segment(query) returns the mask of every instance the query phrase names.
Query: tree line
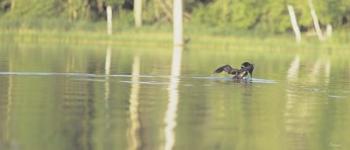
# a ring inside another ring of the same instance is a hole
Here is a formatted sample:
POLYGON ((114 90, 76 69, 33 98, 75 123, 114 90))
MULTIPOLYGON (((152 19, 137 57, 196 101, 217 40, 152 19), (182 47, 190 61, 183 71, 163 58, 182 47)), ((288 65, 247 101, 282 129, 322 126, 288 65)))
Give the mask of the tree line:
MULTIPOLYGON (((209 27, 229 27, 233 29, 246 30, 259 30, 275 32, 283 32, 291 30, 290 18, 288 14, 287 5, 292 5, 295 9, 298 22, 302 31, 308 31, 313 28, 312 19, 309 6, 307 0, 184 0, 184 14, 185 22, 197 25, 205 25, 209 27)), ((1 21, 17 19, 29 20, 32 19, 51 19, 60 18, 73 22, 81 20, 95 22, 104 21, 106 17, 106 8, 109 4, 113 9, 113 14, 116 21, 123 21, 132 19, 133 15, 127 15, 132 14, 133 8, 134 0, 0 0, 0 17, 1 21)), ((319 19, 320 25, 324 28, 328 23, 335 28, 345 28, 350 26, 350 0, 314 0, 313 3, 319 19)), ((172 10, 173 0, 142 0, 142 22, 149 25, 170 23, 172 20, 172 10)))

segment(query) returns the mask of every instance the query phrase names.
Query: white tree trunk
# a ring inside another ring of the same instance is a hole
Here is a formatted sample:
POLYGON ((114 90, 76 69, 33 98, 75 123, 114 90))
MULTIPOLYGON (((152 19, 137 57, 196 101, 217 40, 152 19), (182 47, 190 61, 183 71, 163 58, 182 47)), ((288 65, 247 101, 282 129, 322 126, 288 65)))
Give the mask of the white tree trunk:
POLYGON ((183 45, 183 11, 182 0, 173 0, 173 32, 174 44, 175 46, 179 46, 183 45))
POLYGON ((106 9, 107 13, 107 31, 108 35, 111 35, 112 33, 112 7, 111 6, 107 6, 107 11, 106 9))
POLYGON ((290 5, 286 6, 288 7, 288 11, 289 11, 290 18, 294 33, 295 33, 296 40, 299 44, 301 41, 301 35, 299 27, 297 21, 293 7, 290 5))
POLYGON ((11 11, 14 11, 16 3, 15 4, 15 0, 11 0, 11 11))
POLYGON ((332 26, 329 24, 328 23, 326 30, 326 36, 327 38, 331 38, 332 34, 332 26))
POLYGON ((142 25, 142 0, 134 0, 134 14, 135 26, 137 27, 141 27, 142 25))
POLYGON ((310 7, 311 15, 312 17, 315 30, 319 39, 319 40, 323 41, 325 39, 322 33, 322 31, 320 27, 317 15, 313 5, 312 0, 308 0, 309 6, 310 7))

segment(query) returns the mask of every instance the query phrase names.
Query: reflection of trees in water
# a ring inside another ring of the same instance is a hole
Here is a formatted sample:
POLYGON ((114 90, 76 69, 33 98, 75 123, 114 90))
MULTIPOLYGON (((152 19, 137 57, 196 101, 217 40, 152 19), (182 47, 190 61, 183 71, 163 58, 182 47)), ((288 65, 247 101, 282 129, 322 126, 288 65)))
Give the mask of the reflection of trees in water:
MULTIPOLYGON (((7 94, 8 100, 6 108, 7 108, 6 115, 7 113, 6 118, 6 128, 7 126, 6 135, 6 139, 9 140, 10 138, 10 128, 11 114, 10 116, 11 112, 11 109, 13 101, 12 95, 13 87, 13 76, 9 76, 8 79, 8 85, 7 94)), ((12 66, 11 68, 12 65, 10 61, 9 63, 9 72, 13 71, 12 70, 12 66)))
MULTIPOLYGON (((5 148, 9 149, 14 145, 11 145, 11 120, 11 116, 13 101, 12 93, 13 89, 13 76, 7 76, 9 77, 4 77, 0 78, 0 119, 0 149, 5 149, 5 148)), ((1 60, 3 60, 0 64, 0 70, 2 70, 10 72, 12 71, 12 66, 11 62, 8 55, 7 54, 8 58, 7 59, 1 58, 1 60)))
POLYGON ((94 91, 88 88, 92 88, 89 82, 76 81, 72 81, 68 80, 69 81, 65 81, 65 86, 66 86, 64 94, 63 105, 64 121, 63 126, 63 134, 70 138, 72 139, 67 139, 67 143, 75 149, 91 149, 91 121, 94 112, 93 107, 93 94, 89 93, 94 91))
MULTIPOLYGON (((95 116, 95 110, 94 105, 95 95, 94 82, 86 80, 77 80, 65 78, 63 85, 64 89, 64 96, 62 105, 63 113, 64 113, 63 134, 65 137, 69 137, 65 143, 71 143, 66 145, 73 146, 70 148, 77 149, 84 149, 88 150, 93 149, 93 142, 92 138, 93 129, 92 122, 95 116)), ((96 68, 93 63, 87 63, 87 72, 95 72, 96 68)))
POLYGON ((166 114, 164 119, 165 125, 165 142, 164 149, 166 150, 172 150, 175 144, 175 131, 174 131, 177 124, 176 117, 177 119, 177 111, 179 96, 178 89, 179 79, 181 72, 181 67, 182 49, 183 47, 178 46, 174 46, 172 60, 171 72, 170 77, 170 81, 168 89, 169 98, 168 99, 168 104, 166 114))
MULTIPOLYGON (((311 69, 301 70, 300 66, 302 66, 300 62, 300 57, 296 55, 292 62, 288 71, 287 78, 287 98, 285 112, 285 124, 287 136, 287 141, 289 145, 290 149, 295 149, 299 150, 305 149, 309 149, 316 140, 311 139, 320 135, 316 135, 310 136, 311 131, 319 130, 320 125, 319 122, 324 116, 323 112, 325 105, 324 99, 320 98, 320 95, 328 94, 323 92, 324 88, 329 86, 321 83, 328 84, 330 75, 330 60, 325 60, 319 59, 311 65, 311 69), (321 74, 324 70, 324 77, 322 81, 321 74)), ((308 66, 304 68, 309 68, 308 66)))
POLYGON ((330 68, 331 70, 330 60, 328 59, 326 60, 319 58, 313 65, 311 69, 311 73, 309 74, 309 78, 311 83, 316 84, 320 82, 322 82, 320 78, 323 77, 323 81, 325 83, 328 85, 330 76, 330 68), (323 72, 323 76, 322 75, 323 72))
POLYGON ((298 92, 298 87, 295 87, 294 83, 298 82, 300 67, 300 58, 299 56, 295 56, 294 60, 292 62, 288 71, 287 78, 287 94, 286 109, 285 113, 286 121, 286 126, 287 138, 288 144, 292 143, 292 145, 287 147, 293 147, 298 150, 301 149, 307 149, 306 140, 305 134, 307 129, 307 126, 305 126, 305 121, 308 121, 309 117, 305 119, 305 109, 297 110, 296 109, 300 108, 304 108, 304 102, 301 103, 302 106, 296 106, 301 102, 298 102, 297 94, 294 92, 298 92))
POLYGON ((260 104, 259 106, 252 95, 253 94, 252 87, 249 85, 245 85, 241 95, 242 96, 241 101, 241 109, 243 117, 241 127, 243 131, 242 136, 244 139, 244 143, 242 143, 242 147, 244 147, 244 149, 256 149, 260 146, 257 145, 255 140, 252 140, 252 137, 257 137, 258 130, 261 130, 261 127, 257 128, 256 127, 255 125, 261 123, 259 118, 261 118, 261 111, 260 104))
POLYGON ((104 90, 104 105, 106 113, 105 114, 105 125, 106 129, 109 129, 110 127, 110 108, 109 104, 110 96, 110 83, 109 78, 110 80, 109 74, 110 76, 111 62, 112 50, 110 45, 109 45, 106 50, 105 65, 105 75, 104 90))
POLYGON ((132 77, 131 82, 132 82, 130 95, 129 102, 130 125, 128 130, 129 144, 129 150, 136 150, 141 148, 142 144, 140 140, 140 128, 141 128, 139 112, 139 92, 140 86, 139 82, 140 70, 140 60, 138 56, 134 56, 134 61, 132 67, 132 77))

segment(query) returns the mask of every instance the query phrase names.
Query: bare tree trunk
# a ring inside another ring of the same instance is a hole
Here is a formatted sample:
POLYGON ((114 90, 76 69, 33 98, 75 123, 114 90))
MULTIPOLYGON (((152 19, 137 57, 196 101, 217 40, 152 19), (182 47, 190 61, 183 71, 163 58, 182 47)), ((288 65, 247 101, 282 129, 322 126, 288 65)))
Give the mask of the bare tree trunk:
POLYGON ((301 35, 299 27, 297 21, 293 7, 290 5, 286 6, 288 7, 288 9, 291 21, 292 26, 295 34, 296 40, 299 44, 301 41, 301 35))
POLYGON ((135 26, 137 27, 141 27, 142 25, 142 0, 134 0, 134 14, 135 26))
POLYGON ((176 46, 183 45, 183 11, 182 0, 174 0, 173 9, 173 27, 174 45, 176 46))
POLYGON ((332 34, 332 26, 329 24, 328 23, 326 30, 326 38, 331 38, 332 34))
POLYGON ((91 16, 89 9, 90 7, 89 0, 84 0, 82 6, 81 6, 83 9, 82 13, 83 11, 82 15, 84 16, 81 16, 85 19, 90 18, 90 14, 91 16))
POLYGON ((107 31, 108 35, 112 35, 112 7, 108 5, 107 8, 106 12, 107 10, 107 31))
POLYGON ((313 21, 315 30, 319 39, 319 40, 323 41, 325 39, 322 33, 322 31, 320 27, 317 15, 313 5, 312 0, 308 0, 308 3, 310 8, 311 14, 313 21))
POLYGON ((16 2, 16 0, 11 0, 11 10, 12 12, 15 8, 16 2))
POLYGON ((75 0, 68 0, 67 2, 68 12, 68 16, 71 22, 72 21, 74 20, 77 19, 78 15, 77 14, 77 4, 73 1, 75 0))
POLYGON ((172 17, 171 7, 167 5, 166 1, 164 0, 157 0, 157 1, 159 4, 161 8, 163 13, 165 13, 165 18, 169 21, 173 20, 171 19, 172 17))
POLYGON ((103 13, 103 5, 104 1, 102 0, 96 0, 98 12, 101 13, 103 13))

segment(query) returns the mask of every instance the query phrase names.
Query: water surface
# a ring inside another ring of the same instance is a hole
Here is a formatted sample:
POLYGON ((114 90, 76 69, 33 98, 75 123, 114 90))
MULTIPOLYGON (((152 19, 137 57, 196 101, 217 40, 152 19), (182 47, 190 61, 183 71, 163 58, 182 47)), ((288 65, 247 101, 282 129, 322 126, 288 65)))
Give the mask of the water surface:
POLYGON ((84 47, 73 45, 54 45, 3 43, 0 48, 0 149, 9 150, 86 150, 137 149, 153 150, 158 149, 197 149, 280 150, 329 150, 350 149, 350 64, 347 51, 334 49, 285 50, 281 49, 251 50, 241 51, 237 49, 192 49, 164 48, 150 49, 109 46, 84 47), (239 66, 242 61, 252 61, 255 65, 253 82, 243 83, 233 82, 227 74, 213 75, 212 70, 221 65, 228 64, 239 66))

